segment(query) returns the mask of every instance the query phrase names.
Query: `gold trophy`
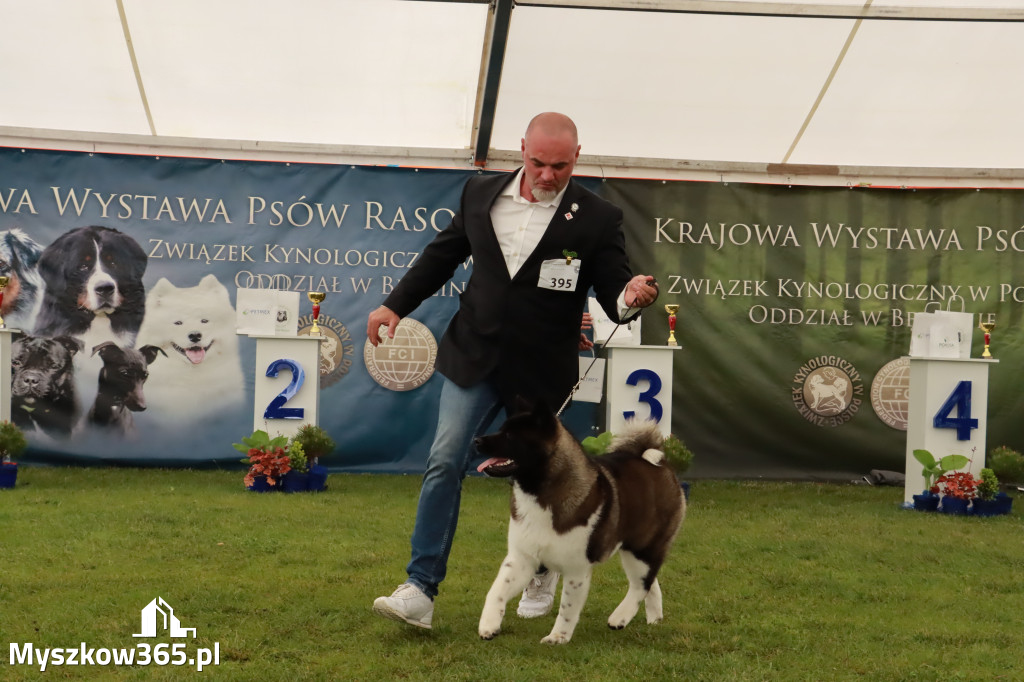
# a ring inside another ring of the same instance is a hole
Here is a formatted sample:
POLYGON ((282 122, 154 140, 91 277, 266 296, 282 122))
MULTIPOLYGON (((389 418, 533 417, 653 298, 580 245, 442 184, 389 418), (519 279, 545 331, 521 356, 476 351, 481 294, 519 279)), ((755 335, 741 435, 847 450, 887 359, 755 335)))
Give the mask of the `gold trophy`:
POLYGON ((326 293, 317 291, 315 292, 307 292, 307 298, 313 303, 312 310, 313 324, 309 332, 309 335, 319 335, 322 334, 318 325, 318 320, 320 312, 320 303, 326 298, 326 293))
POLYGON ((668 315, 669 335, 667 341, 667 345, 672 346, 678 346, 675 336, 675 330, 677 317, 676 314, 679 308, 679 304, 665 304, 664 308, 668 315))
MULTIPOLYGON (((3 292, 4 288, 6 288, 10 281, 9 276, 0 276, 0 307, 2 307, 3 299, 3 292)), ((6 328, 6 325, 0 316, 0 328, 6 328)))
POLYGON ((979 327, 984 333, 984 350, 981 357, 984 358, 993 358, 989 348, 991 332, 996 328, 996 323, 993 321, 983 321, 979 323, 979 327))

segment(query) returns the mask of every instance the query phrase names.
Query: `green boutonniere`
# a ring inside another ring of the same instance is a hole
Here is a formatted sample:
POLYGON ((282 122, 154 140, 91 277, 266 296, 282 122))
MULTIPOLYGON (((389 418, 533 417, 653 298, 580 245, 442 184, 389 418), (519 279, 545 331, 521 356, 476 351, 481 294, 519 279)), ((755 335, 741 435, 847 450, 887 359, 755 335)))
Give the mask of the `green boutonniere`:
POLYGON ((577 257, 577 253, 575 251, 571 251, 566 249, 561 253, 565 256, 567 265, 571 264, 573 258, 577 257))

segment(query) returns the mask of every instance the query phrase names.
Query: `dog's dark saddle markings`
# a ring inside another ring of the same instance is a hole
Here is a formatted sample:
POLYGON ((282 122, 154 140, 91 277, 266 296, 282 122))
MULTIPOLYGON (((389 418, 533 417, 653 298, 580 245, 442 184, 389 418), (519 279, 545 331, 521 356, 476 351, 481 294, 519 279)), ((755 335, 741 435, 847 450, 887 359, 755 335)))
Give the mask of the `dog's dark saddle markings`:
POLYGON ((618 550, 629 585, 627 593, 607 621, 614 630, 626 627, 644 603, 648 624, 663 619, 662 596, 657 576, 685 516, 685 499, 674 471, 663 464, 662 435, 653 421, 632 424, 614 439, 607 454, 597 457, 588 456, 577 441, 547 407, 521 404, 521 412, 509 418, 497 433, 476 439, 477 451, 490 458, 479 469, 492 476, 510 477, 513 484, 508 542, 508 552, 487 595, 479 624, 479 635, 486 640, 498 635, 508 601, 521 592, 541 565, 561 572, 564 580, 557 619, 544 643, 567 643, 571 638, 588 594, 593 565, 607 559, 618 550))
POLYGON ((134 426, 134 419, 130 412, 144 411, 146 407, 143 386, 149 375, 148 366, 162 353, 166 358, 166 352, 156 345, 145 345, 138 349, 122 348, 111 342, 105 342, 93 348, 92 355, 99 354, 103 361, 103 366, 99 373, 98 390, 95 400, 87 415, 87 421, 91 424, 115 429, 123 433, 132 433, 134 426))
POLYGON ((73 337, 41 338, 20 334, 12 343, 12 384, 11 395, 12 421, 24 430, 37 429, 51 436, 68 437, 75 425, 78 409, 74 377, 73 356, 82 350, 82 343, 73 337))
POLYGON ((53 337, 65 335, 84 337, 98 317, 105 317, 110 324, 110 332, 121 346, 132 346, 145 313, 145 291, 142 280, 147 264, 147 255, 133 238, 115 229, 99 226, 89 226, 74 229, 61 235, 43 250, 37 266, 45 286, 35 330, 36 335, 53 337))

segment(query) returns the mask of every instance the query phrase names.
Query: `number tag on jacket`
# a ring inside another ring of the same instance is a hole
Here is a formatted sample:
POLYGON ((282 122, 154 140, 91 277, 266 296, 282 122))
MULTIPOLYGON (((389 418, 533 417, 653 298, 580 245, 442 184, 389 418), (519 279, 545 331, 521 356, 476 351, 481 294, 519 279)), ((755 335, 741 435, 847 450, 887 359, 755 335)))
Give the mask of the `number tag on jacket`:
POLYGON ((573 258, 569 264, 562 258, 543 261, 541 266, 538 287, 547 289, 565 291, 576 291, 581 261, 573 258))

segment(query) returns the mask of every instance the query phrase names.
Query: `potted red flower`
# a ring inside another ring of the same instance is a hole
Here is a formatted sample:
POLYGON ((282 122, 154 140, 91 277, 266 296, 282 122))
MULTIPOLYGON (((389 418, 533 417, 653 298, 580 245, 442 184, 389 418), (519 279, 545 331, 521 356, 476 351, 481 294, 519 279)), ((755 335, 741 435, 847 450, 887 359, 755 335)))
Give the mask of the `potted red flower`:
POLYGON ((284 476, 291 468, 290 459, 287 451, 288 437, 282 435, 271 439, 266 431, 257 430, 250 436, 242 439, 242 443, 234 443, 233 448, 248 455, 242 462, 251 465, 243 480, 247 489, 258 492, 266 492, 279 490, 284 476))
POLYGON ((976 496, 978 482, 970 472, 957 471, 943 474, 936 482, 931 491, 942 495, 940 511, 949 514, 963 515, 968 513, 968 507, 970 503, 976 496))

